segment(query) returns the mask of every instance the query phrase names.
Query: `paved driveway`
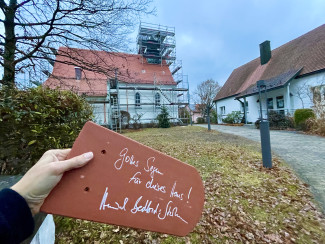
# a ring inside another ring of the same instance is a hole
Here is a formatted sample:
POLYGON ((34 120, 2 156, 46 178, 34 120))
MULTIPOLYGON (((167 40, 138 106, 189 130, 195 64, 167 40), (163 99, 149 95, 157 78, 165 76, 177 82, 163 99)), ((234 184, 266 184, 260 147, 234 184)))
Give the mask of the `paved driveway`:
MULTIPOLYGON (((325 213, 325 137, 306 135, 300 133, 287 131, 270 131, 271 143, 271 150, 287 162, 296 172, 303 181, 310 185, 311 190, 315 196, 316 200, 320 203, 324 213, 325 213)), ((260 132, 253 126, 245 126, 239 127, 216 125, 212 125, 211 128, 218 131, 244 137, 260 143, 260 132)), ((207 127, 207 125, 198 125, 203 127, 207 127)))

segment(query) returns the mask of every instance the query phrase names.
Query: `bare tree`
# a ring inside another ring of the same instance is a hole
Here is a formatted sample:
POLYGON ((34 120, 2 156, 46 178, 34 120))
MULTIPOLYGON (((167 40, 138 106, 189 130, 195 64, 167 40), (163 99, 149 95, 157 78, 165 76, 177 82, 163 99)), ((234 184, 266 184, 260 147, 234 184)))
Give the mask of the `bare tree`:
POLYGON ((205 81, 200 83, 197 87, 194 93, 197 98, 197 103, 201 105, 199 107, 201 110, 202 115, 206 115, 208 124, 208 130, 211 130, 210 119, 210 112, 214 105, 213 101, 216 95, 219 91, 221 88, 218 82, 212 79, 209 79, 205 81))
MULTIPOLYGON (((305 108, 305 103, 307 100, 307 103, 316 105, 316 104, 322 100, 321 98, 322 96, 321 92, 321 88, 324 87, 325 81, 321 81, 316 84, 310 85, 307 80, 303 83, 298 85, 294 90, 293 95, 298 98, 301 102, 302 106, 302 108, 305 108)), ((324 98, 325 100, 325 96, 324 94, 324 98)))
MULTIPOLYGON (((153 12, 149 8, 151 0, 60 0, 0 0, 0 6, 4 19, 0 19, 0 24, 2 24, 5 31, 4 35, 0 32, 0 63, 4 68, 4 75, 1 81, 2 85, 11 87, 15 87, 15 78, 16 74, 30 70, 34 71, 38 67, 44 66, 44 60, 53 64, 56 54, 55 50, 60 46, 72 47, 108 51, 117 51, 126 46, 127 41, 126 37, 137 23, 142 13, 146 14, 153 12)), ((96 70, 97 66, 88 63, 81 68, 96 70)), ((66 52, 60 55, 72 56, 75 60, 78 55, 66 52)), ((95 63, 99 63, 97 59, 95 63)))

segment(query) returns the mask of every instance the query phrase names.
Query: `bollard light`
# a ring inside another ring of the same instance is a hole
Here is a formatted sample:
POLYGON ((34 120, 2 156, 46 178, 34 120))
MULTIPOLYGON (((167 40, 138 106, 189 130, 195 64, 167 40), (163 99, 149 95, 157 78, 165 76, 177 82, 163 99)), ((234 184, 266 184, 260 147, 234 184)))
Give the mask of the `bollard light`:
POLYGON ((258 80, 257 85, 259 93, 260 113, 260 119, 259 117, 260 123, 260 129, 261 143, 262 153, 263 167, 268 168, 272 168, 272 158, 271 151, 270 134, 268 116, 267 94, 266 86, 264 80, 258 80), (267 118, 263 119, 262 102, 262 92, 264 89, 265 98, 267 113, 267 118))

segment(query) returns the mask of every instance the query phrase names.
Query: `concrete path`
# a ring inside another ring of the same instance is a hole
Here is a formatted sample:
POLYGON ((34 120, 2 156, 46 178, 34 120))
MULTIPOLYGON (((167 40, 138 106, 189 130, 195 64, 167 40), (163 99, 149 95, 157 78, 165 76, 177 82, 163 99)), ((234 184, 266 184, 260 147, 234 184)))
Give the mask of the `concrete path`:
MULTIPOLYGON (((271 148, 273 152, 287 162, 296 172, 301 179, 310 186, 310 188, 316 199, 320 204, 325 214, 325 137, 306 135, 297 132, 283 131, 272 131, 270 132, 271 142, 271 148)), ((249 125, 240 127, 216 125, 212 125, 211 128, 218 131, 244 137, 260 143, 260 131, 249 125)), ((207 128, 207 125, 198 125, 206 128, 207 128)))

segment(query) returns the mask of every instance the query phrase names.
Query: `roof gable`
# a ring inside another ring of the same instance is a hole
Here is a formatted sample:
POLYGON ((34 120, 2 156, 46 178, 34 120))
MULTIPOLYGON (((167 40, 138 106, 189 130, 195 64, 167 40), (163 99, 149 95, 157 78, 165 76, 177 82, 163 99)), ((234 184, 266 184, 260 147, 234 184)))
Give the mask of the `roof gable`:
POLYGON ((277 48, 272 51, 272 56, 269 62, 263 65, 260 64, 260 58, 257 58, 244 65, 237 68, 232 72, 225 84, 217 95, 215 100, 220 100, 224 98, 240 94, 255 84, 259 80, 267 80, 278 77, 285 73, 295 70, 302 69, 298 76, 305 75, 320 70, 325 69, 325 24, 285 44, 277 48))
POLYGON ((80 91, 89 95, 107 95, 107 80, 115 77, 115 70, 117 70, 117 75, 119 82, 131 84, 148 84, 171 85, 176 85, 168 66, 165 64, 149 64, 141 55, 135 54, 117 53, 91 50, 60 47, 56 59, 53 69, 52 74, 44 84, 52 88, 59 87, 62 89, 77 89, 80 91), (82 67, 82 78, 80 81, 76 81, 75 74, 75 67, 82 67), (73 59, 70 58, 71 55, 73 59))

